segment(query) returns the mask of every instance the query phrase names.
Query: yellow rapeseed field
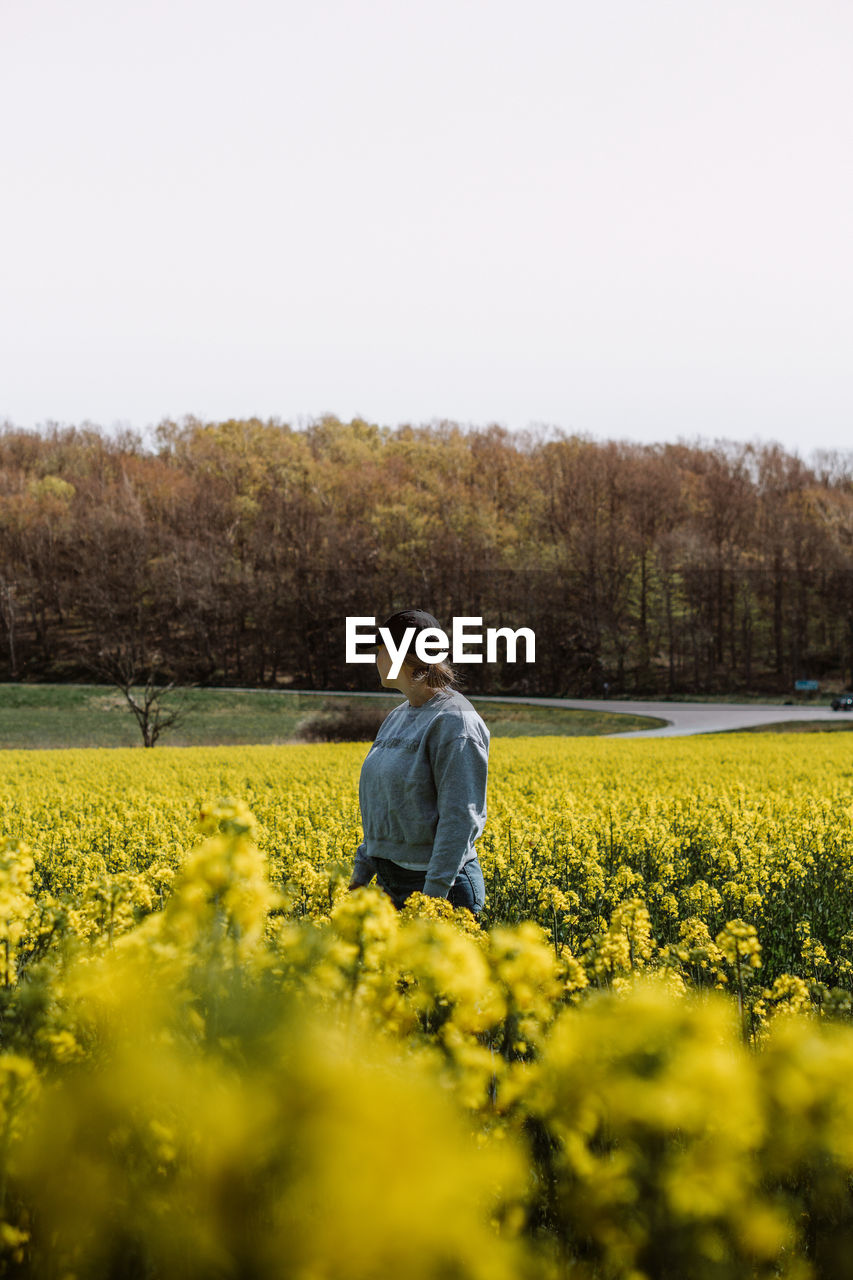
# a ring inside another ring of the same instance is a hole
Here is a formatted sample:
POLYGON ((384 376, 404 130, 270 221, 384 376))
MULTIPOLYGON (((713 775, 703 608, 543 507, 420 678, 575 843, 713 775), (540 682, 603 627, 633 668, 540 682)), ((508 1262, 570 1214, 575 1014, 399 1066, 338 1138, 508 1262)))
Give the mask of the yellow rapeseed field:
POLYGON ((745 736, 659 741, 494 739, 491 749, 488 823, 479 847, 489 897, 481 920, 417 894, 401 914, 374 888, 345 892, 360 829, 356 782, 367 745, 0 753, 0 1275, 27 1277, 294 1277, 298 1280, 373 1280, 384 1275, 627 1280, 843 1276, 853 1227, 853 1025, 853 756, 844 736, 745 736))

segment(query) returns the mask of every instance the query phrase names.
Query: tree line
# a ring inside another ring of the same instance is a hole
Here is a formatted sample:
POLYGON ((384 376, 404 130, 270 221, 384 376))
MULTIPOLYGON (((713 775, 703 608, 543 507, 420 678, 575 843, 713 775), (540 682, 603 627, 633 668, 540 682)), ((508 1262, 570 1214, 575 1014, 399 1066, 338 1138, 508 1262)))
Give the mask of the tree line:
POLYGON ((404 606, 427 608, 448 628, 454 615, 482 616, 484 627, 532 627, 537 640, 536 664, 465 665, 462 671, 466 691, 569 695, 788 691, 799 678, 853 683, 853 454, 820 454, 809 464, 776 445, 603 443, 552 429, 511 432, 497 425, 469 430, 451 422, 392 428, 326 416, 297 428, 278 420, 162 421, 148 438, 130 431, 110 436, 96 427, 0 428, 0 680, 79 680, 115 668, 181 683, 271 687, 376 689, 375 669, 345 664, 345 617, 384 616, 404 606))

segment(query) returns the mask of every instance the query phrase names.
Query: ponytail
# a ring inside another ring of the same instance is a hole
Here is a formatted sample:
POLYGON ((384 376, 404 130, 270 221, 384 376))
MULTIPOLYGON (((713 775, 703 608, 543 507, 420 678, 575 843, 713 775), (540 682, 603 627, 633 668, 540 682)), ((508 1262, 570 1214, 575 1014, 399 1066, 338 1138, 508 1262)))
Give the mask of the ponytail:
POLYGON ((415 683, 424 685, 428 688, 438 691, 453 689, 458 687, 458 678, 454 667, 446 661, 436 663, 412 665, 411 670, 412 679, 415 683))

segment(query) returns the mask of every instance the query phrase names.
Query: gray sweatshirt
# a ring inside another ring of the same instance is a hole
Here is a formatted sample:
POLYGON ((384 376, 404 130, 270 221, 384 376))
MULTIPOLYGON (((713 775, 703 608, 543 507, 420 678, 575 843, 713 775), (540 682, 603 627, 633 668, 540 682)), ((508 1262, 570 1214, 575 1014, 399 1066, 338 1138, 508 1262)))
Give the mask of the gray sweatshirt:
POLYGON ((470 702, 455 689, 438 692, 419 708, 405 701, 385 718, 362 766, 358 791, 365 839, 356 852, 352 885, 368 885, 376 870, 373 858, 387 859, 407 868, 426 870, 424 893, 445 898, 461 868, 477 856, 474 844, 485 826, 490 731, 470 702))

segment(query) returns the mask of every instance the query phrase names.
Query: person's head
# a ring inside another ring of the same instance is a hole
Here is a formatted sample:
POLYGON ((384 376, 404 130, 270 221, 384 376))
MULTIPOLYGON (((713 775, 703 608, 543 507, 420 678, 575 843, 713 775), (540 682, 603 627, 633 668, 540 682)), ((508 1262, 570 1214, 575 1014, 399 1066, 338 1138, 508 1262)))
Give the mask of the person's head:
POLYGON ((392 665, 392 656, 379 636, 377 642, 377 664, 382 684, 388 687, 398 687, 408 695, 415 693, 419 699, 430 697, 434 692, 455 688, 457 683, 457 675, 450 662, 425 663, 416 655, 415 646, 418 636, 426 630, 444 630, 434 616, 421 610, 402 610, 390 616, 382 625, 390 634, 394 646, 397 651, 407 630, 414 627, 415 631, 410 640, 398 679, 392 681, 388 676, 392 665))

